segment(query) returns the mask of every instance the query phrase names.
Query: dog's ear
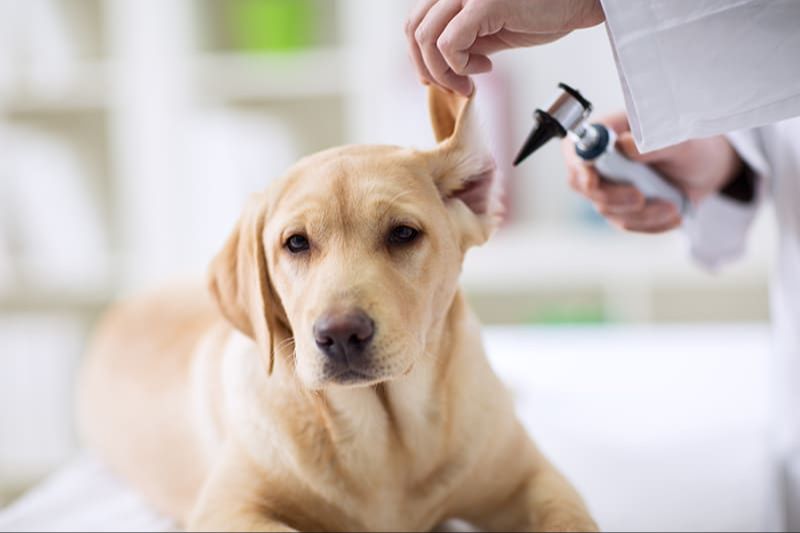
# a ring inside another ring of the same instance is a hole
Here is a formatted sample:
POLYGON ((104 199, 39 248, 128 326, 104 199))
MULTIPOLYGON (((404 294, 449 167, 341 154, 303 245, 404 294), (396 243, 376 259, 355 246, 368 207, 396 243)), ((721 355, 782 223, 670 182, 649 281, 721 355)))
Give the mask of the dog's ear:
POLYGON ((429 153, 431 170, 435 183, 452 216, 463 233, 463 248, 484 243, 498 225, 502 214, 499 185, 495 161, 482 139, 480 126, 474 103, 474 97, 467 98, 430 85, 428 90, 429 108, 433 130, 439 146, 429 153))
POLYGON ((267 214, 267 193, 257 193, 252 195, 239 221, 223 248, 212 261, 208 277, 209 289, 223 315, 241 332, 255 340, 266 359, 265 363, 268 374, 272 373, 278 336, 286 333, 286 326, 279 319, 281 307, 271 283, 264 250, 263 235, 267 214))

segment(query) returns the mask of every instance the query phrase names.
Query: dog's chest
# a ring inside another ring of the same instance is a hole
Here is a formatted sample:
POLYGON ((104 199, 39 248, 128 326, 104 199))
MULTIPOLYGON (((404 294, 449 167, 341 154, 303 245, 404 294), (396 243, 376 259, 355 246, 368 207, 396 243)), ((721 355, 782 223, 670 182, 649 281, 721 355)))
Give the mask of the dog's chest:
MULTIPOLYGON (((337 415, 323 425, 312 410, 285 404, 281 410, 282 416, 261 420, 258 430, 253 430, 247 444, 267 471, 282 472, 281 479, 293 478, 311 494, 300 500, 329 502, 333 506, 327 518, 345 530, 429 530, 445 517, 455 494, 478 460, 476 448, 470 445, 471 438, 454 428, 460 435, 446 433, 436 416, 420 417, 412 413, 396 412, 394 421, 366 396, 355 402, 360 405, 337 415)), ((310 505, 308 511, 313 513, 316 506, 310 505)))
POLYGON ((455 402, 453 391, 444 396, 431 395, 432 383, 409 380, 399 387, 328 390, 315 401, 295 396, 268 383, 253 357, 236 357, 236 364, 228 364, 226 382, 229 429, 233 431, 263 469, 292 484, 292 492, 299 494, 297 505, 316 516, 326 515, 326 529, 364 530, 429 530, 445 517, 457 502, 458 492, 479 463, 482 444, 486 439, 487 416, 491 418, 491 410, 479 409, 481 420, 469 413, 475 402, 455 402), (327 511, 321 513, 318 507, 306 502, 324 502, 327 511))
POLYGON ((442 519, 458 489, 477 464, 481 435, 470 435, 470 425, 464 417, 449 416, 441 403, 424 398, 417 405, 405 390, 399 395, 397 390, 379 391, 365 389, 356 394, 351 391, 341 397, 334 395, 329 399, 337 413, 332 432, 336 458, 334 466, 326 465, 314 475, 315 479, 326 478, 330 484, 325 491, 349 502, 344 507, 359 509, 366 529, 385 529, 391 524, 402 530, 429 529, 442 519), (398 401, 398 396, 411 399, 405 402, 398 401))

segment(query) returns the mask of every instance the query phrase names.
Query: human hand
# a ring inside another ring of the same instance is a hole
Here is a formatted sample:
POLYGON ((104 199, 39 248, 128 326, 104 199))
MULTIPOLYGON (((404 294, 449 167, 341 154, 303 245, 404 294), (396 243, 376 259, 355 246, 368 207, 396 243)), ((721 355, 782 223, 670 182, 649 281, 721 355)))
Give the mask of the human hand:
MULTIPOLYGON (((690 140, 673 146, 642 154, 636 148, 625 113, 619 112, 608 116, 599 121, 617 132, 617 148, 629 159, 647 164, 682 191, 691 202, 695 203, 712 194, 716 193, 741 172, 744 164, 727 140, 721 136, 690 140)), ((562 143, 562 150, 568 169, 568 179, 572 188, 592 201, 598 211, 617 227, 632 231, 654 233, 671 230, 681 224, 681 215, 675 205, 663 200, 647 200, 635 187, 603 180, 593 167, 585 165, 575 153, 574 144, 567 140, 562 143)))
POLYGON ((491 71, 492 63, 488 56, 501 50, 537 45, 557 40, 573 30, 593 26, 605 20, 599 0, 420 0, 405 23, 405 31, 412 58, 423 83, 432 83, 467 96, 472 92, 473 87, 470 75, 491 71))

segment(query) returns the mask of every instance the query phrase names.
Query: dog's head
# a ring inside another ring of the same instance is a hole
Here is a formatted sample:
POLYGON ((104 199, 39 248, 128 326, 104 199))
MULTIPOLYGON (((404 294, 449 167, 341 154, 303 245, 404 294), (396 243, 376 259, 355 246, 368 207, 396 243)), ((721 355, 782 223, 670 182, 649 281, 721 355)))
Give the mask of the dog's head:
POLYGON ((369 385, 406 374, 425 353, 430 334, 443 321, 456 293, 458 276, 466 249, 484 242, 495 228, 499 215, 499 201, 494 193, 495 163, 479 140, 479 127, 471 101, 432 88, 429 94, 430 113, 438 146, 430 152, 383 146, 350 146, 328 150, 303 159, 264 192, 254 195, 229 240, 211 265, 210 288, 226 319, 261 346, 270 373, 276 357, 286 361, 307 388, 317 389, 332 385, 369 385))

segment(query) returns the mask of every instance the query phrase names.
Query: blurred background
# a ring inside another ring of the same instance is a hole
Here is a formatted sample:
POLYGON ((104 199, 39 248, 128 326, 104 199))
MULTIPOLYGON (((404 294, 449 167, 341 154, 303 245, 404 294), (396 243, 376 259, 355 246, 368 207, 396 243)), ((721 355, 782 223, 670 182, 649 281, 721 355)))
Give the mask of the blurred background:
MULTIPOLYGON (((261 188, 304 154, 343 143, 384 143, 432 147, 424 95, 407 58, 402 25, 412 1, 323 0, 0 0, 0 505, 65 462, 77 449, 72 422, 72 378, 94 320, 110 302, 122 295, 174 279, 199 278, 231 228, 248 193, 261 188)), ((548 102, 559 80, 577 87, 594 103, 597 115, 622 108, 622 98, 604 26, 576 33, 550 46, 498 55, 493 74, 480 78, 478 96, 486 131, 505 176, 509 217, 492 242, 468 256, 462 282, 484 323, 528 325, 535 331, 556 331, 565 344, 573 331, 657 331, 660 324, 689 322, 694 331, 711 331, 735 351, 738 331, 757 331, 744 344, 763 356, 766 338, 761 325, 768 319, 767 278, 773 245, 771 216, 762 213, 750 238, 748 257, 718 275, 705 274, 691 263, 680 231, 660 236, 638 236, 614 231, 568 188, 557 143, 547 146, 519 168, 511 170, 510 161, 530 129, 533 109, 548 102)))

